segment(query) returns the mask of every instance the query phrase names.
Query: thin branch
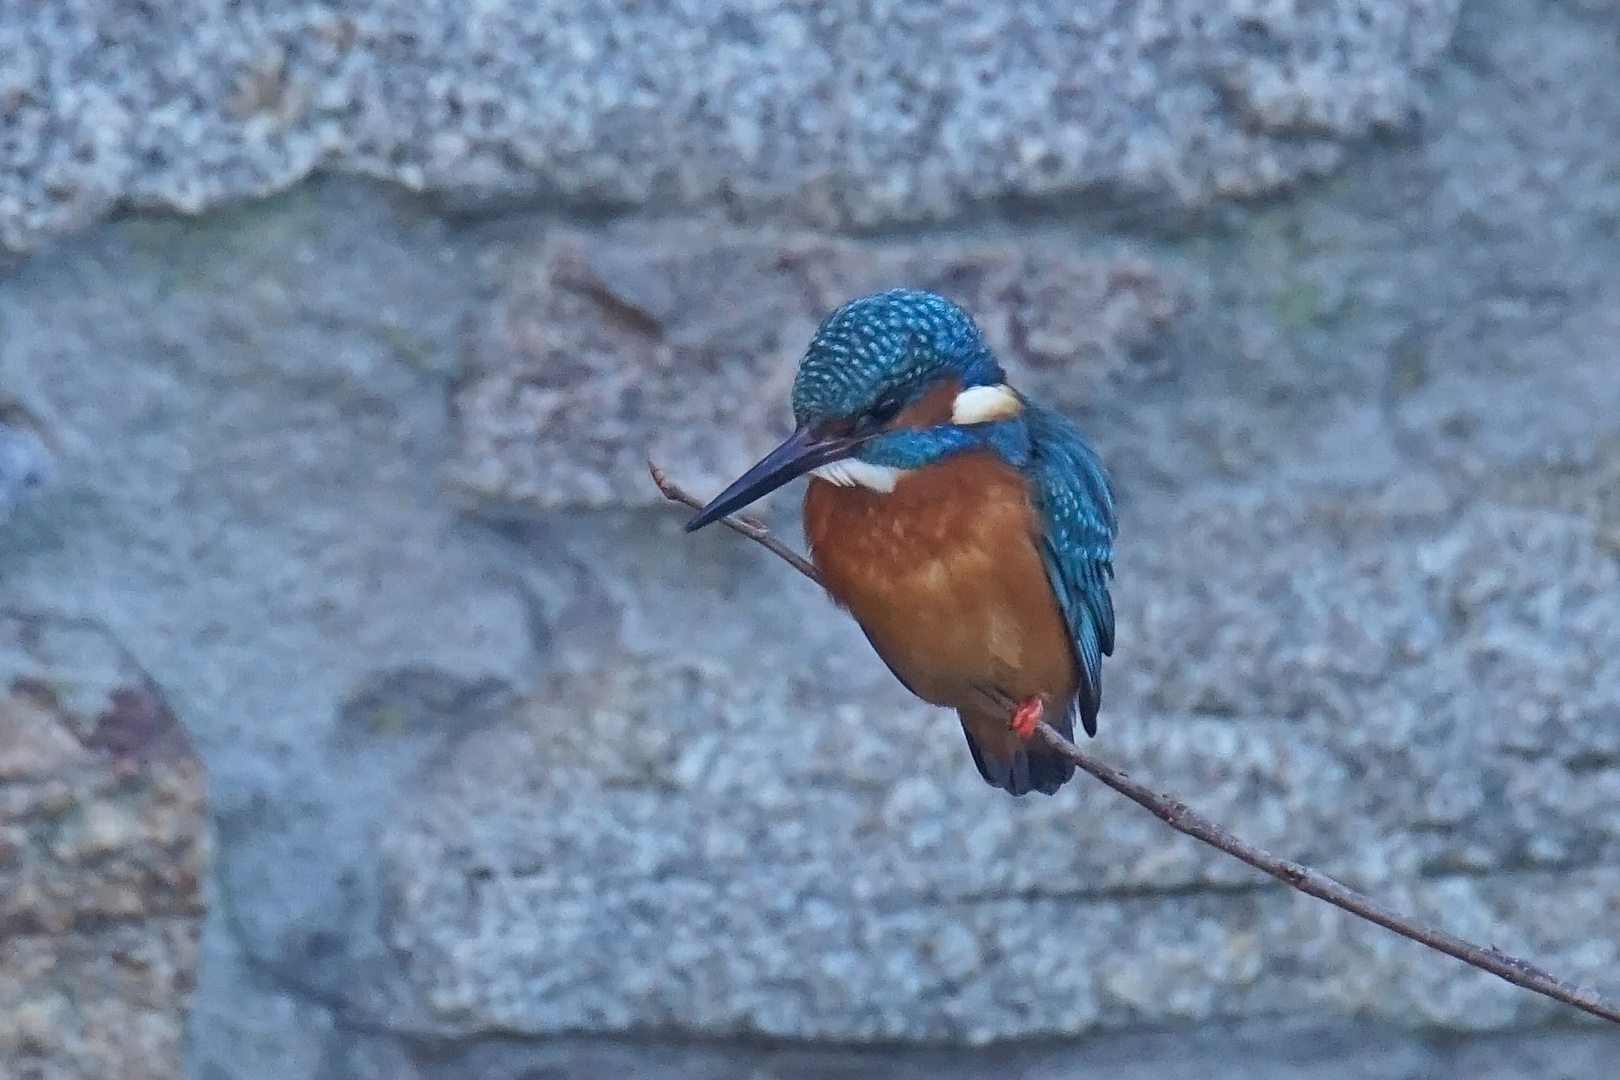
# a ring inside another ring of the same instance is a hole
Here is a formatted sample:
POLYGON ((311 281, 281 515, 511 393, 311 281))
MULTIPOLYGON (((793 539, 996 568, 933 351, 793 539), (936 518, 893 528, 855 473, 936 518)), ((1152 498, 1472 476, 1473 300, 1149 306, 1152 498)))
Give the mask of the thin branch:
MULTIPOLYGON (((1402 914, 1316 870, 1276 856, 1244 840, 1175 799, 1158 793, 1083 751, 1044 722, 1036 732, 1046 745, 1104 784, 1150 811, 1173 829, 1211 845, 1295 889, 1514 984, 1611 1022, 1620 1023, 1620 1005, 1591 989, 1578 986, 1493 947, 1476 944, 1402 914)), ((773 537, 760 522, 724 518, 723 523, 768 548, 817 584, 821 583, 814 566, 773 537)), ((668 479, 661 469, 649 463, 655 483, 667 499, 697 509, 704 504, 668 479)))
MULTIPOLYGON (((719 523, 759 543, 817 584, 821 584, 818 573, 812 563, 773 536, 762 522, 750 517, 733 515, 722 518, 719 523)), ((673 483, 659 466, 649 461, 648 465, 653 481, 665 498, 700 511, 705 504, 673 483)))

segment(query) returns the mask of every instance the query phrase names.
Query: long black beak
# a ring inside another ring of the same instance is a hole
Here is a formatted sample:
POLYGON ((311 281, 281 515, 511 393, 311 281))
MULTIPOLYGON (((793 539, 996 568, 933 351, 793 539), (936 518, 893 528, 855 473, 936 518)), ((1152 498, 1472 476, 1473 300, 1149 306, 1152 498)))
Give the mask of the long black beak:
POLYGON ((869 437, 860 435, 830 436, 817 433, 807 426, 802 426, 758 463, 749 469, 687 523, 684 530, 693 532, 742 508, 792 480, 822 465, 846 458, 869 437))

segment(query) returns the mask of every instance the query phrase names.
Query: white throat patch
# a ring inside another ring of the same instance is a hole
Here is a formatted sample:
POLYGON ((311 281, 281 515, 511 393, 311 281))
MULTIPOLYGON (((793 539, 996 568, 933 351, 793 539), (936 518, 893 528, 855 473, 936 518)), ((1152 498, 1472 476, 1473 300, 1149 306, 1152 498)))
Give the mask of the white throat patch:
MULTIPOLYGON (((1024 408, 1022 400, 1012 388, 1004 384, 970 387, 958 393, 953 402, 951 422, 958 425, 972 425, 1011 419, 1021 414, 1024 408)), ((811 474, 836 485, 846 487, 861 487, 880 493, 891 493, 908 471, 849 458, 817 467, 811 474)))
POLYGON ((881 493, 890 493, 908 470, 863 462, 852 457, 817 467, 812 471, 813 475, 839 486, 849 487, 858 486, 881 493))
POLYGON ((951 420, 956 425, 970 425, 1012 419, 1023 412, 1023 402, 1012 388, 1004 384, 985 386, 974 386, 963 390, 954 398, 951 420))

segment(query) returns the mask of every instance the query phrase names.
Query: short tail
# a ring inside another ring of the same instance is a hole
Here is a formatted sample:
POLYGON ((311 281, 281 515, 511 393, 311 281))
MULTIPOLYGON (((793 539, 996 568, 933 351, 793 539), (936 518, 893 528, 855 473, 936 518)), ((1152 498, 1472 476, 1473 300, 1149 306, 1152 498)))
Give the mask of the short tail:
MULTIPOLYGON (((1034 790, 1049 795, 1053 794, 1074 775, 1075 765, 1065 757, 1042 746, 1024 742, 1009 728, 1005 718, 983 716, 958 711, 975 765, 986 783, 1020 797, 1034 790)), ((1061 718, 1052 717, 1048 722, 1066 738, 1073 739, 1073 715, 1067 712, 1061 718)))

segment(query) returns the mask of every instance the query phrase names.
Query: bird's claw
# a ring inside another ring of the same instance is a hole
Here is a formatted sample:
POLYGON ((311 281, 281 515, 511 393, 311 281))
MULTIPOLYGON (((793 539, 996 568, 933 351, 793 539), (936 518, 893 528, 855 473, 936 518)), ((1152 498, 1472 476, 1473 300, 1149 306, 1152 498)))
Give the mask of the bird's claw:
POLYGON ((1009 726, 1020 739, 1027 741, 1033 738, 1044 717, 1044 703, 1040 696, 1032 696, 1019 704, 1013 714, 1009 726))

